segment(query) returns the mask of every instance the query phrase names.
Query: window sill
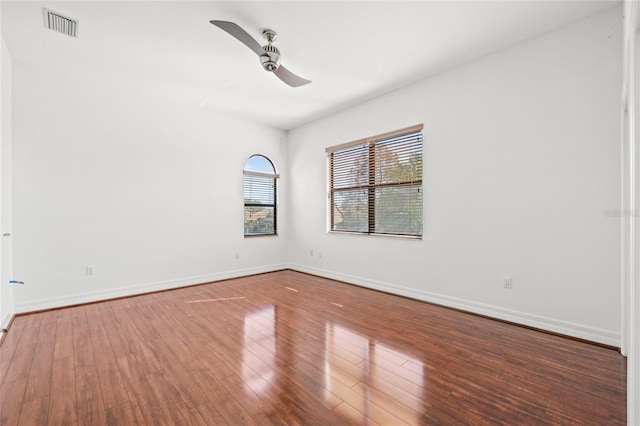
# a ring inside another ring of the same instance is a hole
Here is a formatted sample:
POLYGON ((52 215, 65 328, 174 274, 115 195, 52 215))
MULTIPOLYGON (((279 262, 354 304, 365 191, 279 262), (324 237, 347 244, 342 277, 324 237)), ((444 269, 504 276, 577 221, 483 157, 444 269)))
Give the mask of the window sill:
POLYGON ((416 240, 421 241, 423 236, 403 235, 388 234, 370 233, 357 232, 343 231, 327 231, 328 234, 346 235, 367 236, 379 237, 386 238, 395 239, 412 240, 416 240))
POLYGON ((264 237, 276 237, 278 236, 277 232, 276 234, 254 234, 244 235, 244 238, 264 237))

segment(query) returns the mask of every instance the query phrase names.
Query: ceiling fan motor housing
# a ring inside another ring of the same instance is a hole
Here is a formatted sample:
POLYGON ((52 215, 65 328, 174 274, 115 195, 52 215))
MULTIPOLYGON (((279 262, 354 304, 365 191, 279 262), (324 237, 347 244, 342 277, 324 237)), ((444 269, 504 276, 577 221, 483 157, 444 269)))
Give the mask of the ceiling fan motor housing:
POLYGON ((265 53, 260 56, 260 60, 265 70, 272 72, 277 70, 280 64, 280 60, 281 56, 278 48, 270 44, 263 46, 263 48, 265 53))

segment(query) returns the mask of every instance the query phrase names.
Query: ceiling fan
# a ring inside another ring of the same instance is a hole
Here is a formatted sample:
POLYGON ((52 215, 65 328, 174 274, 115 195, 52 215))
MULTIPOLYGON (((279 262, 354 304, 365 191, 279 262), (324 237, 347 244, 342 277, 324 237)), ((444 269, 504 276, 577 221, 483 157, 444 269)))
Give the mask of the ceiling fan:
POLYGON ((271 44, 277 39, 277 32, 266 28, 262 33, 268 44, 264 46, 260 46, 258 42, 242 28, 233 22, 216 20, 212 20, 209 22, 225 31, 248 47, 258 55, 264 69, 275 74, 282 81, 292 87, 299 87, 311 83, 311 81, 298 76, 290 71, 280 64, 281 55, 279 49, 271 44))

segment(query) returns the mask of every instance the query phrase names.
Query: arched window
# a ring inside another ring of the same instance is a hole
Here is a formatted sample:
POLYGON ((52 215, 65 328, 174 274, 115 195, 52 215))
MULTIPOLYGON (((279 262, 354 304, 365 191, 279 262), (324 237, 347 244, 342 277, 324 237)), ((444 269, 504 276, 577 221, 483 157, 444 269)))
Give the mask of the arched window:
POLYGON ((271 235, 277 235, 277 220, 276 197, 277 191, 276 184, 278 176, 276 173, 274 165, 267 157, 260 155, 253 155, 246 162, 244 168, 244 236, 271 235))

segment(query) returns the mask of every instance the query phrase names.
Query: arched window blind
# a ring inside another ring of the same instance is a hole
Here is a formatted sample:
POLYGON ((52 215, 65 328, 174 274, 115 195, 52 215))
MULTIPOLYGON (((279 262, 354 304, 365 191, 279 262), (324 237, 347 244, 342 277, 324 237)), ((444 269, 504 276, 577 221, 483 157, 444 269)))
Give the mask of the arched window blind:
POLYGON ((330 231, 353 232, 351 233, 422 237, 423 198, 422 185, 422 125, 415 126, 357 141, 332 147, 326 149, 329 157, 330 215, 330 231))
POLYGON ((275 171, 273 164, 268 158, 261 155, 254 155, 247 160, 244 169, 244 236, 271 235, 277 235, 277 211, 276 207, 277 185, 276 186, 278 176, 275 171))

